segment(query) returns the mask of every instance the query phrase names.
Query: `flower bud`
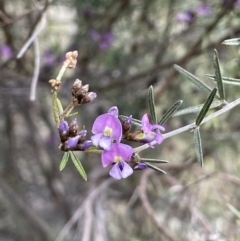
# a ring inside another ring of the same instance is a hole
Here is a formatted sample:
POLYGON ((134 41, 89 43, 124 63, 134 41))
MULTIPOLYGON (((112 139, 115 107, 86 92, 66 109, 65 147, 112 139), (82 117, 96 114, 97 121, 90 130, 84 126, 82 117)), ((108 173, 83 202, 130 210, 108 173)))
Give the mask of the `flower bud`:
POLYGON ((86 93, 80 101, 80 102, 77 103, 83 104, 88 103, 94 100, 97 96, 98 95, 94 92, 90 92, 86 93))
POLYGON ((130 130, 132 123, 132 115, 130 116, 124 121, 123 121, 122 125, 123 129, 123 134, 125 134, 130 130))
POLYGON ((72 137, 76 136, 78 132, 78 128, 77 119, 75 118, 71 123, 69 129, 69 136, 72 137))
POLYGON ((68 138, 69 133, 69 129, 68 122, 66 121, 62 121, 59 126, 59 132, 60 138, 62 142, 66 141, 68 138))
POLYGON ((71 138, 70 138, 66 141, 66 145, 67 149, 72 150, 70 149, 74 149, 77 145, 80 138, 80 136, 76 136, 71 138))
POLYGON ((72 89, 72 96, 76 97, 74 96, 79 92, 82 87, 82 81, 78 79, 76 79, 73 84, 72 89))

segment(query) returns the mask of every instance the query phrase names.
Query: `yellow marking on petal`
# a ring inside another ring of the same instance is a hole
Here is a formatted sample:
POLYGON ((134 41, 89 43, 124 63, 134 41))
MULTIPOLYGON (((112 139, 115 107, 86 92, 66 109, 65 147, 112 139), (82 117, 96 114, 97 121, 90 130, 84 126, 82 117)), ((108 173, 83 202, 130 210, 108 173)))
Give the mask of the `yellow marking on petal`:
POLYGON ((115 163, 123 161, 122 157, 120 156, 116 156, 115 155, 114 160, 115 163))
POLYGON ((106 127, 105 127, 104 131, 104 135, 107 136, 112 136, 112 128, 106 127))

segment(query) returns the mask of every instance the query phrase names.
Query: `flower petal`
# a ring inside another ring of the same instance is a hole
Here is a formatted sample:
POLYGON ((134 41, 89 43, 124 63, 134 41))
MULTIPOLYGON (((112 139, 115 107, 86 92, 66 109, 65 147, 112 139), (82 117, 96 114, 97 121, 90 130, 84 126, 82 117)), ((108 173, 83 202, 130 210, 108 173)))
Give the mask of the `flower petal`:
POLYGON ((77 137, 69 138, 66 143, 67 144, 67 148, 70 149, 71 149, 75 148, 80 138, 80 136, 75 136, 77 137))
POLYGON ((98 134, 97 134, 91 137, 91 139, 93 143, 93 145, 98 146, 99 146, 99 143, 101 139, 103 136, 103 135, 104 134, 100 133, 98 134))
POLYGON ((104 136, 100 139, 99 144, 99 146, 103 148, 105 150, 110 150, 111 149, 112 139, 109 137, 104 137, 104 136))
POLYGON ((111 107, 108 111, 108 114, 111 114, 117 118, 118 118, 119 111, 118 110, 117 106, 115 106, 111 107))
POLYGON ((130 166, 130 165, 125 162, 121 162, 123 170, 122 168, 122 178, 125 178, 129 176, 133 173, 133 170, 130 166))
POLYGON ((118 164, 117 162, 111 169, 109 173, 110 175, 111 176, 116 179, 118 180, 122 178, 122 174, 118 164))

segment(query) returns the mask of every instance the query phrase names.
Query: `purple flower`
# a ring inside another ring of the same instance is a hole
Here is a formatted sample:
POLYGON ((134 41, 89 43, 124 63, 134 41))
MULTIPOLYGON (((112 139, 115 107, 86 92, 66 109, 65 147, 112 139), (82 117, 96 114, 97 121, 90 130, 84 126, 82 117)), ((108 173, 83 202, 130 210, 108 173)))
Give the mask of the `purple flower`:
POLYGON ((196 12, 200 15, 204 16, 208 16, 212 14, 212 10, 211 6, 207 5, 209 4, 202 3, 196 8, 196 12))
POLYGON ((90 138, 95 146, 99 146, 103 148, 105 150, 110 150, 112 142, 113 141, 120 142, 122 137, 122 128, 121 123, 117 117, 115 116, 110 112, 110 113, 99 115, 101 116, 97 117, 93 124, 92 131, 93 134, 95 135, 90 138))
POLYGON ((103 50, 104 50, 110 47, 114 39, 114 35, 110 32, 107 32, 101 33, 93 29, 93 30, 90 31, 90 35, 93 40, 97 43, 98 43, 99 48, 103 50))
POLYGON ((12 48, 8 45, 2 44, 4 45, 0 45, 0 57, 1 57, 3 61, 7 61, 9 59, 13 56, 12 48))
POLYGON ((113 178, 118 179, 125 178, 129 176, 133 173, 133 169, 131 167, 126 161, 130 160, 133 153, 133 148, 125 144, 119 143, 113 143, 110 150, 104 150, 101 157, 103 167, 105 167, 109 165, 110 164, 114 164, 109 173, 113 178))
POLYGON ((150 147, 154 147, 151 144, 151 143, 154 139, 160 145, 164 138, 163 137, 159 131, 159 130, 164 131, 165 131, 165 128, 162 126, 157 124, 151 125, 148 117, 146 113, 142 118, 142 128, 143 134, 142 138, 147 142, 145 143, 149 143, 150 147), (158 132, 155 132, 156 131, 158 132))
POLYGON ((191 10, 187 10, 187 11, 180 13, 178 13, 176 17, 179 22, 183 22, 192 23, 194 19, 194 12, 191 10))
POLYGON ((71 138, 70 138, 66 141, 66 145, 68 149, 72 149, 75 148, 78 143, 78 142, 80 138, 80 136, 76 136, 71 138))

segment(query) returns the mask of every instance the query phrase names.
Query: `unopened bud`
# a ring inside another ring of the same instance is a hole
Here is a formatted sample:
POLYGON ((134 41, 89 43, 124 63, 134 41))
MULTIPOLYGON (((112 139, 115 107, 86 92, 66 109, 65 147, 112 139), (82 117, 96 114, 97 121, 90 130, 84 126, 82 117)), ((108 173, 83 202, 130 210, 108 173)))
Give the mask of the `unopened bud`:
POLYGON ((90 92, 86 93, 80 101, 80 104, 83 104, 88 103, 94 100, 97 96, 98 95, 94 92, 90 92))
POLYGON ((78 131, 78 127, 77 120, 76 117, 72 122, 69 127, 69 136, 73 137, 77 135, 78 131))
POLYGON ((75 68, 77 62, 78 52, 79 51, 71 51, 73 52, 69 51, 71 52, 66 53, 66 58, 68 62, 69 60, 68 67, 69 68, 75 68))

